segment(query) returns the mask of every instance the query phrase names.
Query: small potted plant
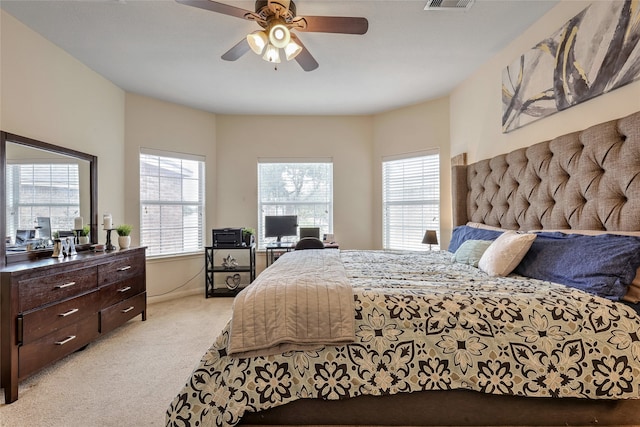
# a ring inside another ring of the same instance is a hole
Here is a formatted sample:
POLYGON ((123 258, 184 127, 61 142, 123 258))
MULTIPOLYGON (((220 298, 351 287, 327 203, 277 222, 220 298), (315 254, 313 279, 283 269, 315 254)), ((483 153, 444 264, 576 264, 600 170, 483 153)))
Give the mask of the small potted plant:
POLYGON ((81 244, 88 244, 89 242, 90 225, 84 225, 83 229, 78 230, 78 243, 81 244))
POLYGON ((132 226, 128 224, 122 224, 116 227, 116 231, 118 235, 118 244, 121 249, 125 249, 129 248, 131 240, 130 235, 132 230, 132 226))
POLYGON ((255 243, 255 230, 252 228, 243 228, 242 231, 242 236, 244 244, 248 247, 255 243))

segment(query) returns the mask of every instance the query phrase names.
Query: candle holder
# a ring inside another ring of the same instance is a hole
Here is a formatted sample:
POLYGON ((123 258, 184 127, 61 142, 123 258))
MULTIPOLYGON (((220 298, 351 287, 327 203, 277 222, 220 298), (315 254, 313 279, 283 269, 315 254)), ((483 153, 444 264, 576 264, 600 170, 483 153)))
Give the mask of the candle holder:
POLYGON ((75 235, 74 240, 75 244, 80 244, 79 237, 80 239, 80 234, 82 230, 82 228, 78 229, 75 229, 74 232, 75 232, 74 235, 75 235))
POLYGON ((112 244, 111 239, 111 231, 114 229, 106 229, 105 231, 107 232, 106 237, 105 251, 111 251, 116 250, 116 249, 115 245, 112 244))

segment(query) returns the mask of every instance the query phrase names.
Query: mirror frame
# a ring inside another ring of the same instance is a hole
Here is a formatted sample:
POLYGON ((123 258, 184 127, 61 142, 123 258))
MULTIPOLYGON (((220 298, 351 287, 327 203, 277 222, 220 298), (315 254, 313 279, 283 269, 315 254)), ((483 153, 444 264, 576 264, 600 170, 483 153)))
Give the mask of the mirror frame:
MULTIPOLYGON (((0 176, 6 177, 6 166, 7 162, 6 155, 6 143, 9 142, 38 149, 43 150, 89 162, 90 188, 90 243, 95 245, 98 241, 97 237, 98 223, 98 213, 97 156, 92 155, 71 149, 6 132, 0 130, 0 176)), ((0 267, 16 262, 40 258, 51 255, 52 250, 38 250, 25 253, 7 254, 6 249, 6 220, 5 216, 6 210, 6 184, 0 185, 0 210, 3 219, 0 223, 0 263, 0 267)))

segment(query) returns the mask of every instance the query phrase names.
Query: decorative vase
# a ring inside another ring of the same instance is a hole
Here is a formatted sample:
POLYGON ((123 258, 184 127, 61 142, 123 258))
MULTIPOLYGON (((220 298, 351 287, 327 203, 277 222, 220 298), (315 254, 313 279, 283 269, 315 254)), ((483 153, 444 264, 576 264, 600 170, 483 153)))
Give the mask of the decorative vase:
POLYGON ((89 236, 79 236, 78 239, 78 243, 81 244, 89 244, 89 236))
POLYGON ((130 236, 118 236, 118 242, 120 249, 125 249, 129 248, 131 241, 131 240, 130 236))

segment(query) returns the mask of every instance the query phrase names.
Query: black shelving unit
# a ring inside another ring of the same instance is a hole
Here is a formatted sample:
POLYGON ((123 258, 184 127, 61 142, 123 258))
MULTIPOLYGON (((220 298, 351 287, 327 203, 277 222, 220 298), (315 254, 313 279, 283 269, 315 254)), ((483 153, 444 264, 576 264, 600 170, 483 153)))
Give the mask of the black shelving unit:
POLYGON ((255 243, 249 246, 233 247, 223 247, 209 246, 205 247, 205 294, 206 298, 213 297, 233 297, 245 287, 254 281, 256 276, 256 252, 255 243), (225 267, 222 263, 222 259, 229 256, 242 261, 248 260, 248 264, 244 263, 238 265, 234 268, 225 267))

